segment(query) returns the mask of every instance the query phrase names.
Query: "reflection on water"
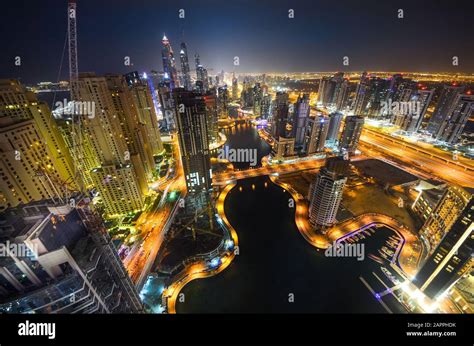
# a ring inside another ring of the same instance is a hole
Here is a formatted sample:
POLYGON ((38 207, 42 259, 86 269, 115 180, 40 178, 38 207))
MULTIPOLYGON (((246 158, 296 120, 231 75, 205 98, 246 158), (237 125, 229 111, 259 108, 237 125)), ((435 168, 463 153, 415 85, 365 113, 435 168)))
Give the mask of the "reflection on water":
POLYGON ((234 226, 239 238, 239 253, 229 267, 214 277, 192 281, 184 287, 185 302, 177 304, 177 313, 236 313, 241 312, 250 313, 345 312, 382 313, 386 312, 360 280, 361 275, 378 293, 385 289, 376 277, 384 277, 379 264, 369 258, 370 253, 374 254, 395 233, 386 227, 363 240, 367 252, 362 262, 354 258, 325 257, 323 251, 317 251, 303 239, 296 227, 294 217, 294 209, 288 207, 288 201, 291 195, 270 181, 268 177, 258 177, 238 181, 237 186, 232 189, 225 201, 225 211, 230 223, 234 226), (289 301, 289 294, 294 296, 294 302, 289 301))
MULTIPOLYGON (((224 146, 225 150, 232 149, 253 149, 257 151, 257 167, 261 165, 261 159, 270 153, 271 147, 264 140, 260 138, 256 129, 253 125, 245 123, 240 123, 235 126, 224 131, 225 135, 227 136, 227 140, 224 146)), ((244 169, 249 168, 250 164, 249 162, 233 162, 234 167, 237 169, 244 169)))

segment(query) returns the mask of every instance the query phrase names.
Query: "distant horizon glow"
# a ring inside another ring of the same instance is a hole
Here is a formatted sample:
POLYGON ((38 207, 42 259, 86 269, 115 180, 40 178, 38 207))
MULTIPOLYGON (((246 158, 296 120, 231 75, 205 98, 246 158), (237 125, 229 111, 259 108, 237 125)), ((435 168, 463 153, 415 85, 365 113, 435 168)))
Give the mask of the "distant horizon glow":
MULTIPOLYGON (((163 35, 176 52, 183 40, 187 44, 191 71, 195 69, 193 58, 197 52, 203 66, 213 75, 222 70, 242 74, 264 73, 268 74, 369 71, 396 71, 474 73, 474 43, 470 36, 474 28, 474 22, 466 15, 474 6, 472 1, 462 0, 454 5, 448 0, 434 2, 399 0, 396 7, 386 1, 366 0, 361 3, 350 2, 332 3, 307 0, 262 0, 257 2, 244 0, 222 3, 211 0, 183 0, 178 4, 159 2, 136 3, 129 0, 115 0, 112 7, 107 0, 81 0, 77 6, 79 72, 93 71, 100 75, 107 73, 127 73, 131 71, 162 71, 161 51, 163 35), (397 8, 404 9, 404 19, 397 16, 397 8), (124 65, 124 57, 130 57, 130 65, 124 65), (186 10, 184 18, 179 16, 180 9, 186 10), (294 11, 294 19, 288 16, 289 9, 294 11), (419 35, 419 27, 426 28, 423 35, 419 35), (348 57, 349 65, 343 64, 343 57, 348 57), (239 57, 239 65, 234 65, 234 57, 239 57), (458 65, 452 65, 453 57, 457 57, 458 65)), ((21 1, 4 3, 0 18, 10 39, 2 46, 0 79, 18 79, 25 83, 32 83, 44 80, 68 80, 68 49, 63 53, 67 27, 67 2, 61 3, 55 0, 44 0, 40 2, 28 2, 28 7, 21 1), (21 57, 21 65, 13 64, 16 57, 21 57)))

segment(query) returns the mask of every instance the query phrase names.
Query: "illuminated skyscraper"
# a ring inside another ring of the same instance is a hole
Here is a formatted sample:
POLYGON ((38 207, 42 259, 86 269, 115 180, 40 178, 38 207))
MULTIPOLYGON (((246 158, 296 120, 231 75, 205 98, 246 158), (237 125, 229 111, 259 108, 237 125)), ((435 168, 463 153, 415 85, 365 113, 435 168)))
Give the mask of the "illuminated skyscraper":
POLYGON ((268 119, 270 116, 272 112, 272 100, 271 95, 267 94, 264 94, 262 99, 261 106, 261 117, 264 119, 268 119))
POLYGON ((415 189, 418 191, 418 195, 415 200, 411 208, 416 215, 420 217, 424 223, 432 214, 439 202, 443 196, 446 189, 446 184, 434 185, 426 181, 422 180, 415 189))
POLYGON ((225 74, 224 70, 221 70, 220 75, 219 73, 220 83, 224 84, 225 82, 225 74))
POLYGON ((130 110, 133 106, 129 90, 123 87, 121 77, 108 76, 107 78, 95 76, 94 74, 80 74, 77 89, 78 101, 91 103, 95 104, 95 115, 82 117, 82 148, 85 158, 81 173, 92 181, 93 187, 97 189, 103 202, 108 215, 113 216, 139 210, 143 207, 144 200, 147 190, 145 173, 143 169, 143 164, 138 153, 132 151, 134 120, 137 114, 130 110), (131 114, 135 114, 130 121, 131 114))
POLYGON ((0 172, 3 177, 0 181, 0 209, 17 206, 18 204, 50 198, 65 197, 68 192, 77 190, 73 160, 59 129, 46 103, 39 102, 33 93, 28 91, 16 80, 0 80, 0 135, 1 149, 0 172))
POLYGON ((157 118, 154 108, 153 102, 150 91, 146 82, 140 79, 129 86, 126 85, 124 79, 119 75, 106 75, 107 84, 112 96, 114 104, 114 113, 118 115, 122 129, 130 154, 130 158, 134 165, 136 170, 143 168, 143 172, 136 175, 141 183, 143 193, 147 192, 147 182, 151 181, 156 170, 154 157, 162 152, 163 148, 160 135, 157 118))
POLYGON ((451 186, 444 193, 437 205, 420 230, 420 234, 427 243, 428 247, 428 252, 432 253, 446 234, 467 204, 472 197, 471 193, 464 189, 459 187, 451 186))
POLYGON ((175 109, 173 105, 172 97, 172 93, 168 87, 162 83, 159 85, 158 92, 159 102, 165 125, 165 128, 169 131, 174 131, 176 128, 175 109))
POLYGON ((272 147, 272 157, 277 160, 282 160, 285 158, 291 157, 295 155, 294 140, 294 138, 278 137, 280 138, 276 139, 272 147))
POLYGON ((274 140, 272 151, 272 156, 276 159, 282 159, 282 158, 294 155, 294 147, 295 139, 288 135, 288 128, 287 130, 289 112, 288 99, 288 94, 283 92, 277 92, 275 102, 275 107, 273 108, 272 133, 274 140))
POLYGON ((309 216, 310 222, 315 228, 324 232, 326 227, 331 226, 336 222, 336 217, 339 206, 342 199, 343 189, 347 179, 347 174, 349 165, 349 161, 345 160, 341 157, 334 157, 327 159, 326 166, 321 169, 316 178, 316 180, 312 185, 308 197, 310 201, 309 210, 309 216))
POLYGON ((411 111, 406 112, 396 115, 395 118, 394 124, 399 126, 402 130, 413 133, 418 131, 420 127, 430 103, 434 93, 434 90, 418 90, 414 89, 410 94, 408 101, 412 108, 411 111), (416 111, 414 112, 412 111, 415 106, 416 111))
POLYGON ((200 58, 198 54, 195 54, 196 77, 196 84, 198 92, 204 93, 205 92, 209 89, 209 85, 208 76, 207 70, 202 66, 200 62, 200 58))
POLYGON ((410 118, 414 113, 418 109, 411 106, 411 100, 417 89, 416 85, 417 84, 410 80, 402 80, 397 85, 397 89, 392 93, 390 89, 388 93, 387 103, 385 107, 382 107, 380 115, 390 120, 391 123, 401 127, 406 118, 410 118))
POLYGON ((232 84, 232 97, 233 101, 235 101, 239 99, 238 90, 238 80, 235 76, 235 72, 233 75, 232 84))
POLYGON ((306 129, 308 122, 310 111, 310 105, 309 94, 304 94, 303 96, 299 96, 294 106, 294 110, 291 136, 295 138, 295 147, 302 147, 305 142, 306 129))
POLYGON ((229 95, 227 87, 227 85, 223 85, 225 86, 220 86, 218 89, 217 101, 218 111, 219 118, 227 118, 228 116, 228 107, 229 95))
POLYGON ((473 266, 474 240, 474 200, 471 199, 442 240, 431 256, 427 260, 413 281, 426 295, 433 299, 437 298, 449 289, 458 279, 471 270, 473 266))
POLYGON ((336 84, 332 83, 331 77, 326 76, 321 78, 318 91, 318 103, 320 103, 324 106, 328 106, 333 95, 334 95, 335 85, 336 84))
POLYGON ((369 81, 369 87, 368 91, 369 93, 368 98, 365 110, 361 113, 355 113, 358 114, 367 115, 372 118, 380 118, 381 114, 381 110, 383 107, 383 102, 386 102, 387 98, 389 94, 389 89, 390 81, 382 78, 372 77, 369 81))
POLYGON ((336 110, 339 111, 343 111, 347 108, 349 97, 350 89, 349 91, 350 85, 349 80, 347 79, 343 79, 343 81, 338 84, 335 95, 335 101, 334 99, 336 110))
POLYGON ((339 112, 334 112, 330 114, 329 115, 329 127, 327 136, 326 140, 331 144, 335 144, 337 141, 339 137, 339 133, 343 117, 343 114, 339 112))
POLYGON ((160 130, 158 124, 157 108, 156 107, 149 81, 147 77, 143 76, 139 81, 129 86, 129 88, 132 94, 134 104, 138 113, 138 120, 141 128, 144 128, 146 141, 145 146, 149 146, 153 156, 156 156, 162 153, 164 149, 161 138, 160 130))
POLYGON ((349 155, 353 155, 356 151, 359 140, 362 130, 364 123, 364 119, 362 116, 358 116, 354 115, 355 116, 346 116, 342 133, 340 138, 339 145, 340 150, 347 152, 349 155))
POLYGON ((183 78, 183 87, 187 90, 192 90, 192 87, 190 73, 190 69, 189 65, 187 49, 186 45, 183 41, 181 44, 180 55, 181 71, 183 78))
POLYGON ((249 81, 247 77, 245 77, 242 86, 242 91, 240 95, 240 100, 241 106, 245 108, 249 108, 254 106, 254 92, 249 81))
MULTIPOLYGON (((323 104, 323 106, 327 107, 336 105, 339 97, 342 97, 338 102, 343 103, 344 98, 347 98, 347 88, 343 89, 342 89, 345 79, 343 78, 344 74, 341 72, 337 72, 334 76, 330 77, 324 77, 321 79, 318 94, 318 102, 323 104)), ((347 83, 343 86, 347 87, 347 83)))
POLYGON ((366 108, 370 98, 370 80, 368 76, 367 77, 367 72, 363 72, 360 79, 359 83, 357 86, 355 94, 355 100, 352 106, 353 112, 356 114, 365 114, 366 108))
POLYGON ((388 80, 376 77, 368 77, 366 71, 362 75, 356 90, 356 97, 352 107, 355 114, 377 118, 381 115, 382 103, 387 101, 388 96, 390 93, 390 88, 391 80, 388 80))
POLYGON ((440 120, 438 124, 436 119, 429 123, 428 128, 432 130, 433 137, 441 141, 451 144, 455 144, 459 142, 462 133, 467 122, 474 113, 474 95, 471 95, 456 93, 452 100, 450 106, 446 109, 446 113, 440 115, 436 110, 435 114, 440 120), (436 128, 435 125, 439 125, 436 128))
POLYGON ((218 111, 219 111, 218 106, 218 98, 215 87, 211 88, 203 95, 206 107, 207 122, 207 126, 208 140, 209 146, 213 143, 217 143, 219 139, 218 130, 218 120, 219 116, 218 111))
POLYGON ((261 86, 260 83, 255 83, 255 84, 252 91, 253 105, 253 111, 255 116, 260 116, 261 108, 261 104, 263 96, 263 91, 261 86))
POLYGON ((208 192, 211 188, 212 178, 212 174, 210 161, 208 125, 208 114, 206 110, 206 105, 205 96, 179 88, 173 92, 174 102, 176 108, 177 124, 181 157, 186 183, 188 193, 193 194, 203 192, 208 192))
POLYGON ((323 152, 324 150, 325 144, 327 137, 329 126, 329 119, 321 115, 314 118, 309 118, 308 121, 307 132, 305 138, 305 152, 309 155, 316 153, 323 152))
POLYGON ((451 111, 452 106, 457 96, 461 94, 464 89, 462 86, 452 85, 445 85, 438 100, 434 113, 431 117, 426 130, 435 137, 445 121, 451 111))
POLYGON ((179 87, 179 82, 176 69, 176 64, 173 51, 169 41, 164 34, 162 41, 162 57, 164 76, 164 81, 169 84, 171 91, 176 87, 179 87))
POLYGON ((272 133, 274 138, 278 140, 278 137, 286 137, 287 131, 286 129, 287 125, 289 112, 288 99, 288 94, 283 92, 277 92, 275 100, 275 107, 273 110, 272 133))
POLYGON ((389 78, 388 83, 387 97, 386 102, 390 99, 393 101, 397 101, 401 100, 399 94, 408 86, 409 88, 413 84, 411 80, 406 80, 404 79, 402 74, 394 74, 389 78))

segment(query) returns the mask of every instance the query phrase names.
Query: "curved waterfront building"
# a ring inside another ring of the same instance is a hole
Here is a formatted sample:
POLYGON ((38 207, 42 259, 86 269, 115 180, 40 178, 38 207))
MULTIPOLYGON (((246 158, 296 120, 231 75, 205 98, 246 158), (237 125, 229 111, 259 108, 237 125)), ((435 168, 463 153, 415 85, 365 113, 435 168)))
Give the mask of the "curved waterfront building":
POLYGON ((309 214, 310 223, 316 228, 324 230, 324 228, 332 225, 337 221, 336 216, 342 197, 343 189, 347 179, 346 174, 349 162, 340 157, 335 157, 327 160, 326 165, 318 174, 315 182, 311 188, 309 198, 310 199, 309 214))

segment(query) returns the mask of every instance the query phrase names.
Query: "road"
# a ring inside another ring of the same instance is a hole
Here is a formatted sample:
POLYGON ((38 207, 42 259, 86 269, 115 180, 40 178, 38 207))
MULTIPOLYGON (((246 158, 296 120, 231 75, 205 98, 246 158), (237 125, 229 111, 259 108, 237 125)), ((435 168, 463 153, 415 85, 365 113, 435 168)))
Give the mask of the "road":
POLYGON ((158 251, 162 244, 166 230, 167 223, 172 215, 175 204, 179 201, 169 202, 165 202, 168 191, 178 191, 183 198, 186 193, 183 169, 181 165, 181 159, 179 153, 179 147, 177 141, 177 135, 173 140, 173 153, 176 165, 174 174, 167 183, 162 184, 158 186, 152 184, 152 186, 163 193, 160 203, 155 203, 151 209, 142 213, 137 221, 136 228, 141 230, 141 234, 144 238, 137 251, 131 252, 123 262, 132 280, 135 284, 139 284, 141 280, 150 268, 150 265, 154 260, 158 251))
MULTIPOLYGON (((370 131, 364 130, 361 136, 360 141, 361 145, 367 145, 373 150, 383 155, 394 157, 408 165, 440 178, 448 182, 458 185, 468 187, 474 187, 474 173, 468 169, 462 167, 454 161, 440 158, 436 153, 431 154, 423 148, 418 149, 414 149, 414 146, 399 140, 382 135, 374 134, 374 131, 370 131)), ((464 167, 468 166, 463 163, 464 167)))
MULTIPOLYGON (((235 251, 230 251, 220 256, 221 263, 216 269, 209 266, 209 261, 205 260, 199 261, 188 266, 174 278, 173 283, 164 290, 163 295, 168 313, 176 313, 176 301, 180 292, 185 285, 191 281, 200 278, 204 278, 213 276, 221 272, 227 268, 235 257, 235 251)), ((235 248, 238 248, 238 237, 236 232, 226 217, 224 210, 224 203, 227 195, 236 184, 228 184, 221 192, 216 203, 216 209, 221 221, 229 231, 235 248)))
POLYGON ((267 164, 257 168, 249 169, 238 171, 215 174, 213 180, 213 184, 218 185, 226 185, 228 181, 237 180, 253 177, 264 175, 281 174, 290 173, 299 171, 319 168, 323 166, 325 162, 325 158, 314 158, 292 163, 275 164, 271 165, 267 164))
POLYGON ((396 143, 409 148, 413 150, 438 159, 442 162, 444 162, 450 165, 454 165, 469 170, 474 171, 474 161, 470 158, 459 155, 455 161, 453 158, 453 154, 449 152, 436 147, 429 143, 418 141, 410 140, 409 137, 398 136, 394 136, 369 127, 364 128, 364 133, 368 133, 374 136, 378 137, 382 137, 388 140, 388 141, 396 143))

